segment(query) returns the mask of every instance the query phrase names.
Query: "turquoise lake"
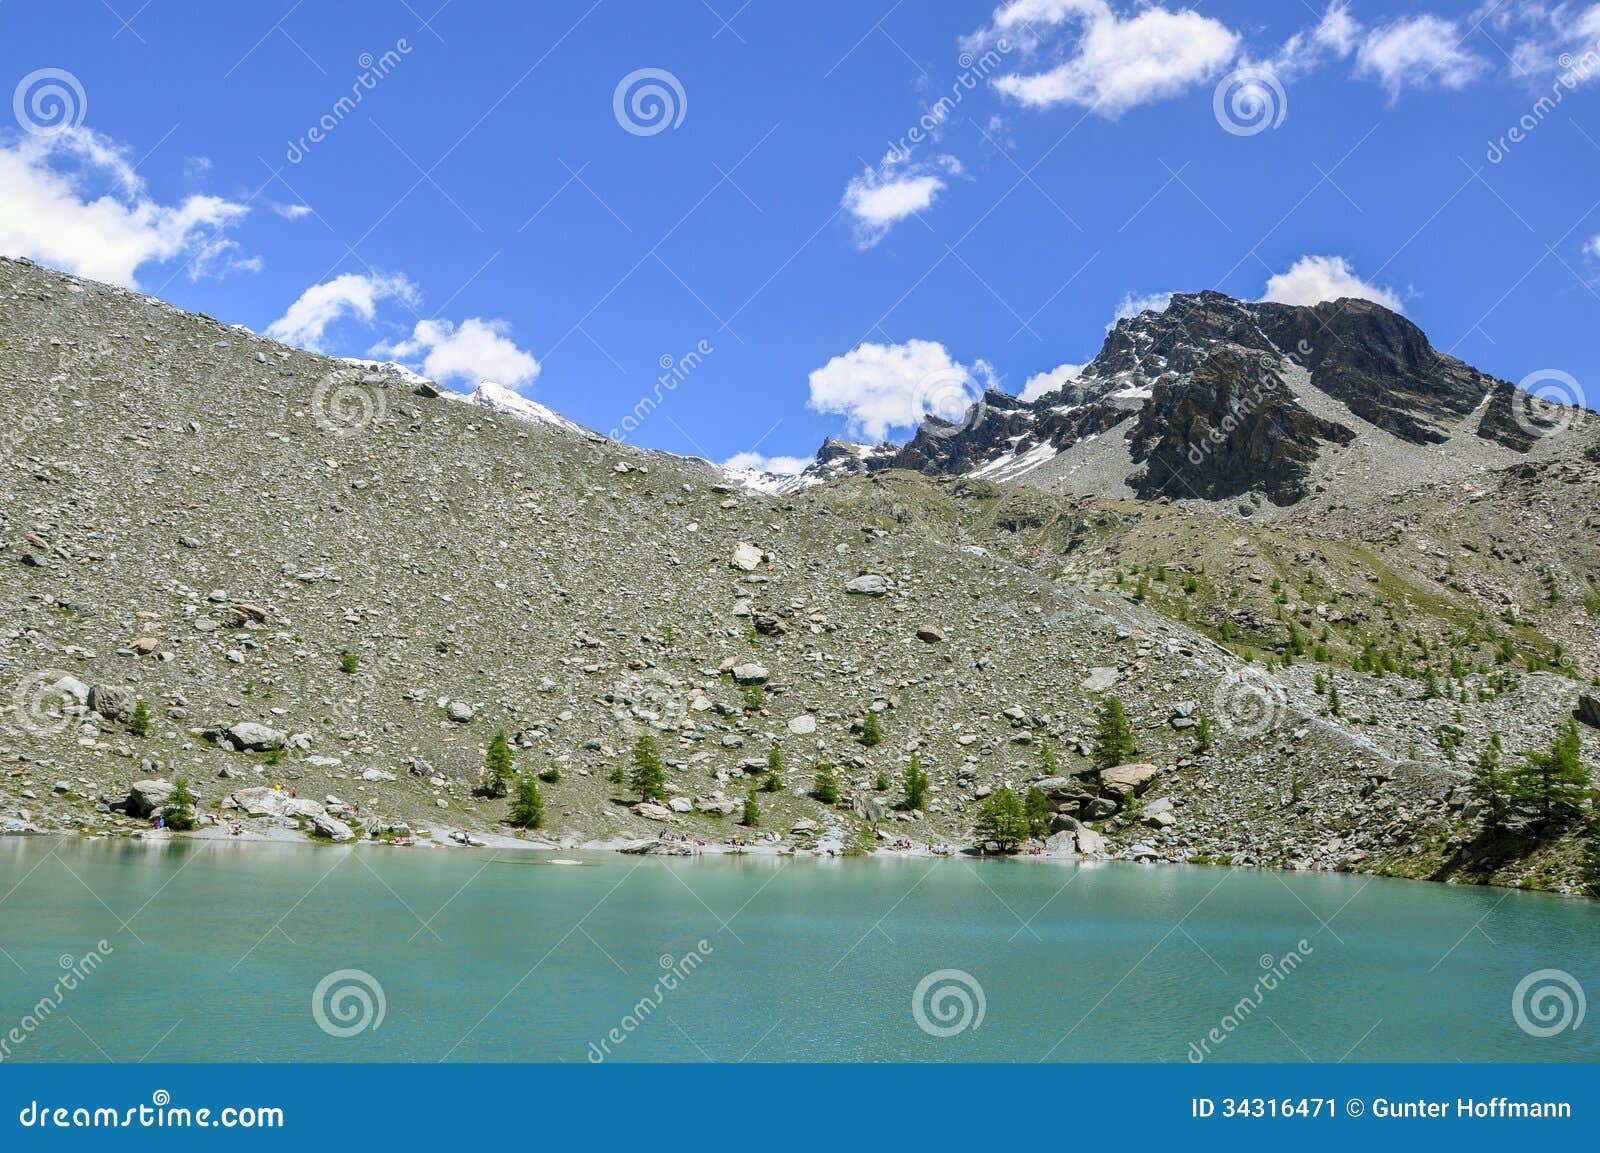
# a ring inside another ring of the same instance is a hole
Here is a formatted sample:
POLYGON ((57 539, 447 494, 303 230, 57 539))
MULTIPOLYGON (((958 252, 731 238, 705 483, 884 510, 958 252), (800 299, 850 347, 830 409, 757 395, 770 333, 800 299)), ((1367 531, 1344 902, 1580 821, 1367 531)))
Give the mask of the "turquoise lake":
POLYGON ((1600 1025, 1585 999, 1600 990, 1600 906, 1539 895, 1325 874, 1038 861, 735 858, 667 859, 554 854, 188 842, 165 845, 19 837, 0 842, 0 1058, 15 1061, 1194 1061, 1592 1061, 1600 1059, 1600 1025))

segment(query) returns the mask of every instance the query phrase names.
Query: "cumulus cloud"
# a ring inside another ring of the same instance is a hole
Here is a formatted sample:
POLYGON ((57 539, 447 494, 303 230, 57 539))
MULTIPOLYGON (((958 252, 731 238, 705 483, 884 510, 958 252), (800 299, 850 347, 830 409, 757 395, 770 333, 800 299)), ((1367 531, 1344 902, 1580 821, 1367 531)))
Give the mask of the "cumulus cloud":
POLYGON ((1379 81, 1395 98, 1406 87, 1463 88, 1487 69, 1486 61, 1461 46, 1466 33, 1457 22, 1428 14, 1397 20, 1373 30, 1362 39, 1356 54, 1356 73, 1379 81))
POLYGON ((1056 391, 1080 376, 1085 365, 1065 363, 1049 371, 1036 374, 1028 378, 1019 397, 1023 401, 1032 402, 1047 394, 1056 391))
POLYGON ((372 352, 402 360, 422 359, 422 372, 431 379, 442 382, 453 379, 462 380, 474 386, 485 381, 493 381, 514 389, 532 382, 543 368, 534 356, 516 345, 510 337, 511 326, 508 321, 473 317, 458 324, 439 319, 418 321, 409 340, 378 346, 372 352))
POLYGON ((1347 60, 1360 44, 1364 29, 1350 13, 1347 0, 1333 0, 1315 27, 1291 37, 1264 66, 1284 82, 1292 81, 1317 70, 1332 60, 1347 60))
POLYGON ((315 351, 324 351, 324 333, 330 325, 342 319, 353 318, 371 326, 375 318, 377 302, 394 297, 414 306, 420 295, 403 274, 371 274, 345 274, 307 289, 289 306, 284 315, 271 323, 266 330, 266 335, 273 339, 315 351))
POLYGON ((767 456, 749 451, 736 454, 723 462, 722 467, 731 470, 749 470, 787 476, 800 473, 812 462, 804 458, 789 456, 767 456))
POLYGON ((1139 105, 1175 96, 1219 73, 1237 54, 1241 37, 1220 21, 1189 10, 1175 11, 1154 4, 1120 15, 1107 0, 1011 0, 995 10, 991 26, 968 42, 1019 41, 1025 58, 1047 53, 1061 60, 1038 72, 1007 74, 994 81, 999 91, 1024 105, 1043 108, 1064 104, 1078 105, 1112 118, 1139 105))
POLYGON ((1600 235, 1596 235, 1587 242, 1583 249, 1584 253, 1596 259, 1600 259, 1600 235))
POLYGON ((1268 281, 1262 301, 1296 305, 1310 305, 1349 297, 1373 301, 1395 312, 1404 312, 1403 303, 1394 291, 1362 281, 1344 258, 1336 256, 1303 256, 1286 272, 1274 275, 1268 281))
POLYGON ((237 244, 221 234, 248 213, 248 206, 213 196, 194 194, 173 205, 151 199, 122 146, 95 131, 77 126, 46 135, 25 135, 13 144, 0 146, 0 253, 33 259, 75 274, 130 288, 138 287, 137 273, 145 266, 185 259, 190 279, 259 267, 258 258, 240 258, 237 244))
POLYGON ((930 207, 939 193, 946 187, 945 176, 960 176, 964 173, 960 162, 953 156, 943 155, 926 162, 912 162, 907 158, 890 155, 875 169, 869 168, 846 184, 842 205, 854 218, 857 243, 863 249, 870 248, 881 240, 896 223, 930 207))
POLYGON ((835 357, 809 375, 810 406, 814 411, 847 415, 852 432, 881 442, 892 428, 911 428, 929 414, 952 420, 960 418, 981 393, 980 375, 992 380, 988 366, 980 362, 970 367, 955 361, 942 343, 913 339, 903 344, 863 344, 844 355, 835 357))
POLYGON ((1569 89, 1600 82, 1600 62, 1595 58, 1600 42, 1600 3, 1587 4, 1568 2, 1552 6, 1541 3, 1515 4, 1499 3, 1475 16, 1499 35, 1513 38, 1510 51, 1513 75, 1542 79, 1555 76, 1569 89))
POLYGON ((1131 319, 1147 311, 1164 312, 1169 305, 1174 293, 1165 292, 1141 295, 1129 292, 1123 296, 1118 305, 1111 324, 1108 328, 1114 327, 1116 322, 1125 319, 1131 319))
POLYGON ((308 205, 297 203, 293 204, 281 204, 272 206, 275 213, 285 219, 293 221, 302 219, 312 214, 312 210, 308 205))

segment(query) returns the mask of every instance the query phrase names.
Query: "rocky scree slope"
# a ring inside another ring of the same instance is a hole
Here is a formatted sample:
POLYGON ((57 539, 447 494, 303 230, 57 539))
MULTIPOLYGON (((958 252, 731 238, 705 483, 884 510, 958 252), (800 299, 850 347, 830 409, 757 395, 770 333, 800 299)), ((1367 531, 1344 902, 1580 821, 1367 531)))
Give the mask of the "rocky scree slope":
MULTIPOLYGON (((778 501, 740 491, 711 469, 441 396, 437 390, 294 350, 146 298, 17 262, 0 261, 0 399, 9 414, 0 473, 0 829, 135 833, 171 799, 161 783, 186 778, 204 815, 218 809, 253 832, 323 836, 506 834, 506 803, 474 796, 489 739, 504 728, 523 771, 559 769, 535 843, 622 843, 670 827, 714 840, 753 836, 732 821, 775 744, 789 763, 776 791, 758 793, 776 843, 800 850, 873 848, 883 839, 969 843, 977 804, 995 788, 1049 778, 1058 848, 1094 852, 1147 842, 1158 851, 1253 863, 1432 874, 1467 835, 1461 770, 1429 752, 1396 756, 1397 683, 1351 680, 1349 708, 1378 719, 1360 728, 1320 714, 1309 666, 1272 677, 1117 587, 1062 579, 1050 563, 1093 537, 1098 511, 1044 494, 893 472, 852 477, 778 501), (1109 692, 1126 702, 1140 749, 1137 767, 1103 778, 1086 759, 1097 707, 1109 692), (642 732, 661 740, 673 806, 647 810, 607 777, 642 732), (934 780, 926 812, 892 809, 913 754, 934 780), (814 761, 838 765, 842 802, 825 806, 808 797, 814 761), (867 710, 877 712, 885 741, 869 748, 857 739, 867 710), (1192 728, 1200 712, 1212 716, 1215 742, 1199 752, 1192 728), (152 716, 145 736, 129 723, 142 700, 152 716)), ((1466 712, 1516 742, 1541 743, 1575 702, 1571 679, 1538 672, 1466 712)), ((1571 889, 1576 849, 1557 844, 1487 879, 1571 889)))

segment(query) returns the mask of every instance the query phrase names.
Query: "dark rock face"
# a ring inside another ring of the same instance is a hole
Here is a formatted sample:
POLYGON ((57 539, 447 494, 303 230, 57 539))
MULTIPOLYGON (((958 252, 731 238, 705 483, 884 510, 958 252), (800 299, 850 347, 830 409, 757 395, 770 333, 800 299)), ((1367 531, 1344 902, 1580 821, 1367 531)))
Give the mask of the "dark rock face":
POLYGON ((1130 435, 1133 460, 1147 465, 1134 486, 1142 499, 1164 496, 1227 500, 1258 490, 1277 505, 1291 505, 1306 495, 1306 477, 1321 442, 1349 443, 1355 435, 1350 429, 1314 416, 1296 401, 1279 374, 1267 361, 1231 350, 1212 355, 1185 384, 1161 384, 1141 411, 1130 435))
MULTIPOLYGON (((964 475, 1046 444, 1059 452, 1123 425, 1133 463, 1144 467, 1128 479, 1138 496, 1226 500, 1257 491, 1279 506, 1305 498, 1310 467, 1327 446, 1350 444, 1357 430, 1313 413, 1294 391, 1309 386, 1406 445, 1446 444, 1483 404, 1475 435, 1522 453, 1537 439, 1515 413, 1516 389, 1434 349, 1417 325, 1378 304, 1353 298, 1307 306, 1244 302, 1210 291, 1175 295, 1165 310, 1123 319, 1109 332, 1099 353, 1076 380, 1030 403, 991 389, 957 423, 929 416, 899 452, 859 463, 860 446, 849 446, 856 465, 832 464, 831 474, 891 467, 938 475, 964 475)), ((825 443, 817 468, 843 454, 825 443)))

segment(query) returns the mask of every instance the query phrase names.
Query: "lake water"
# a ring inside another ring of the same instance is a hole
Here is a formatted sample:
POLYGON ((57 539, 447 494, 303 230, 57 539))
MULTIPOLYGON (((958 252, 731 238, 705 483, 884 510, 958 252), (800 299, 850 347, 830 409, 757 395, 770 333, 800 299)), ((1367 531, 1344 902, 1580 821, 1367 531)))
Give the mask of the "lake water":
POLYGON ((555 855, 195 842, 148 847, 134 842, 0 839, 0 1058, 13 1060, 626 1061, 1075 1061, 1600 1060, 1600 1019, 1576 1021, 1579 992, 1600 992, 1600 907, 1538 895, 1332 875, 1033 861, 646 859, 590 854, 579 867, 546 864, 555 855))

